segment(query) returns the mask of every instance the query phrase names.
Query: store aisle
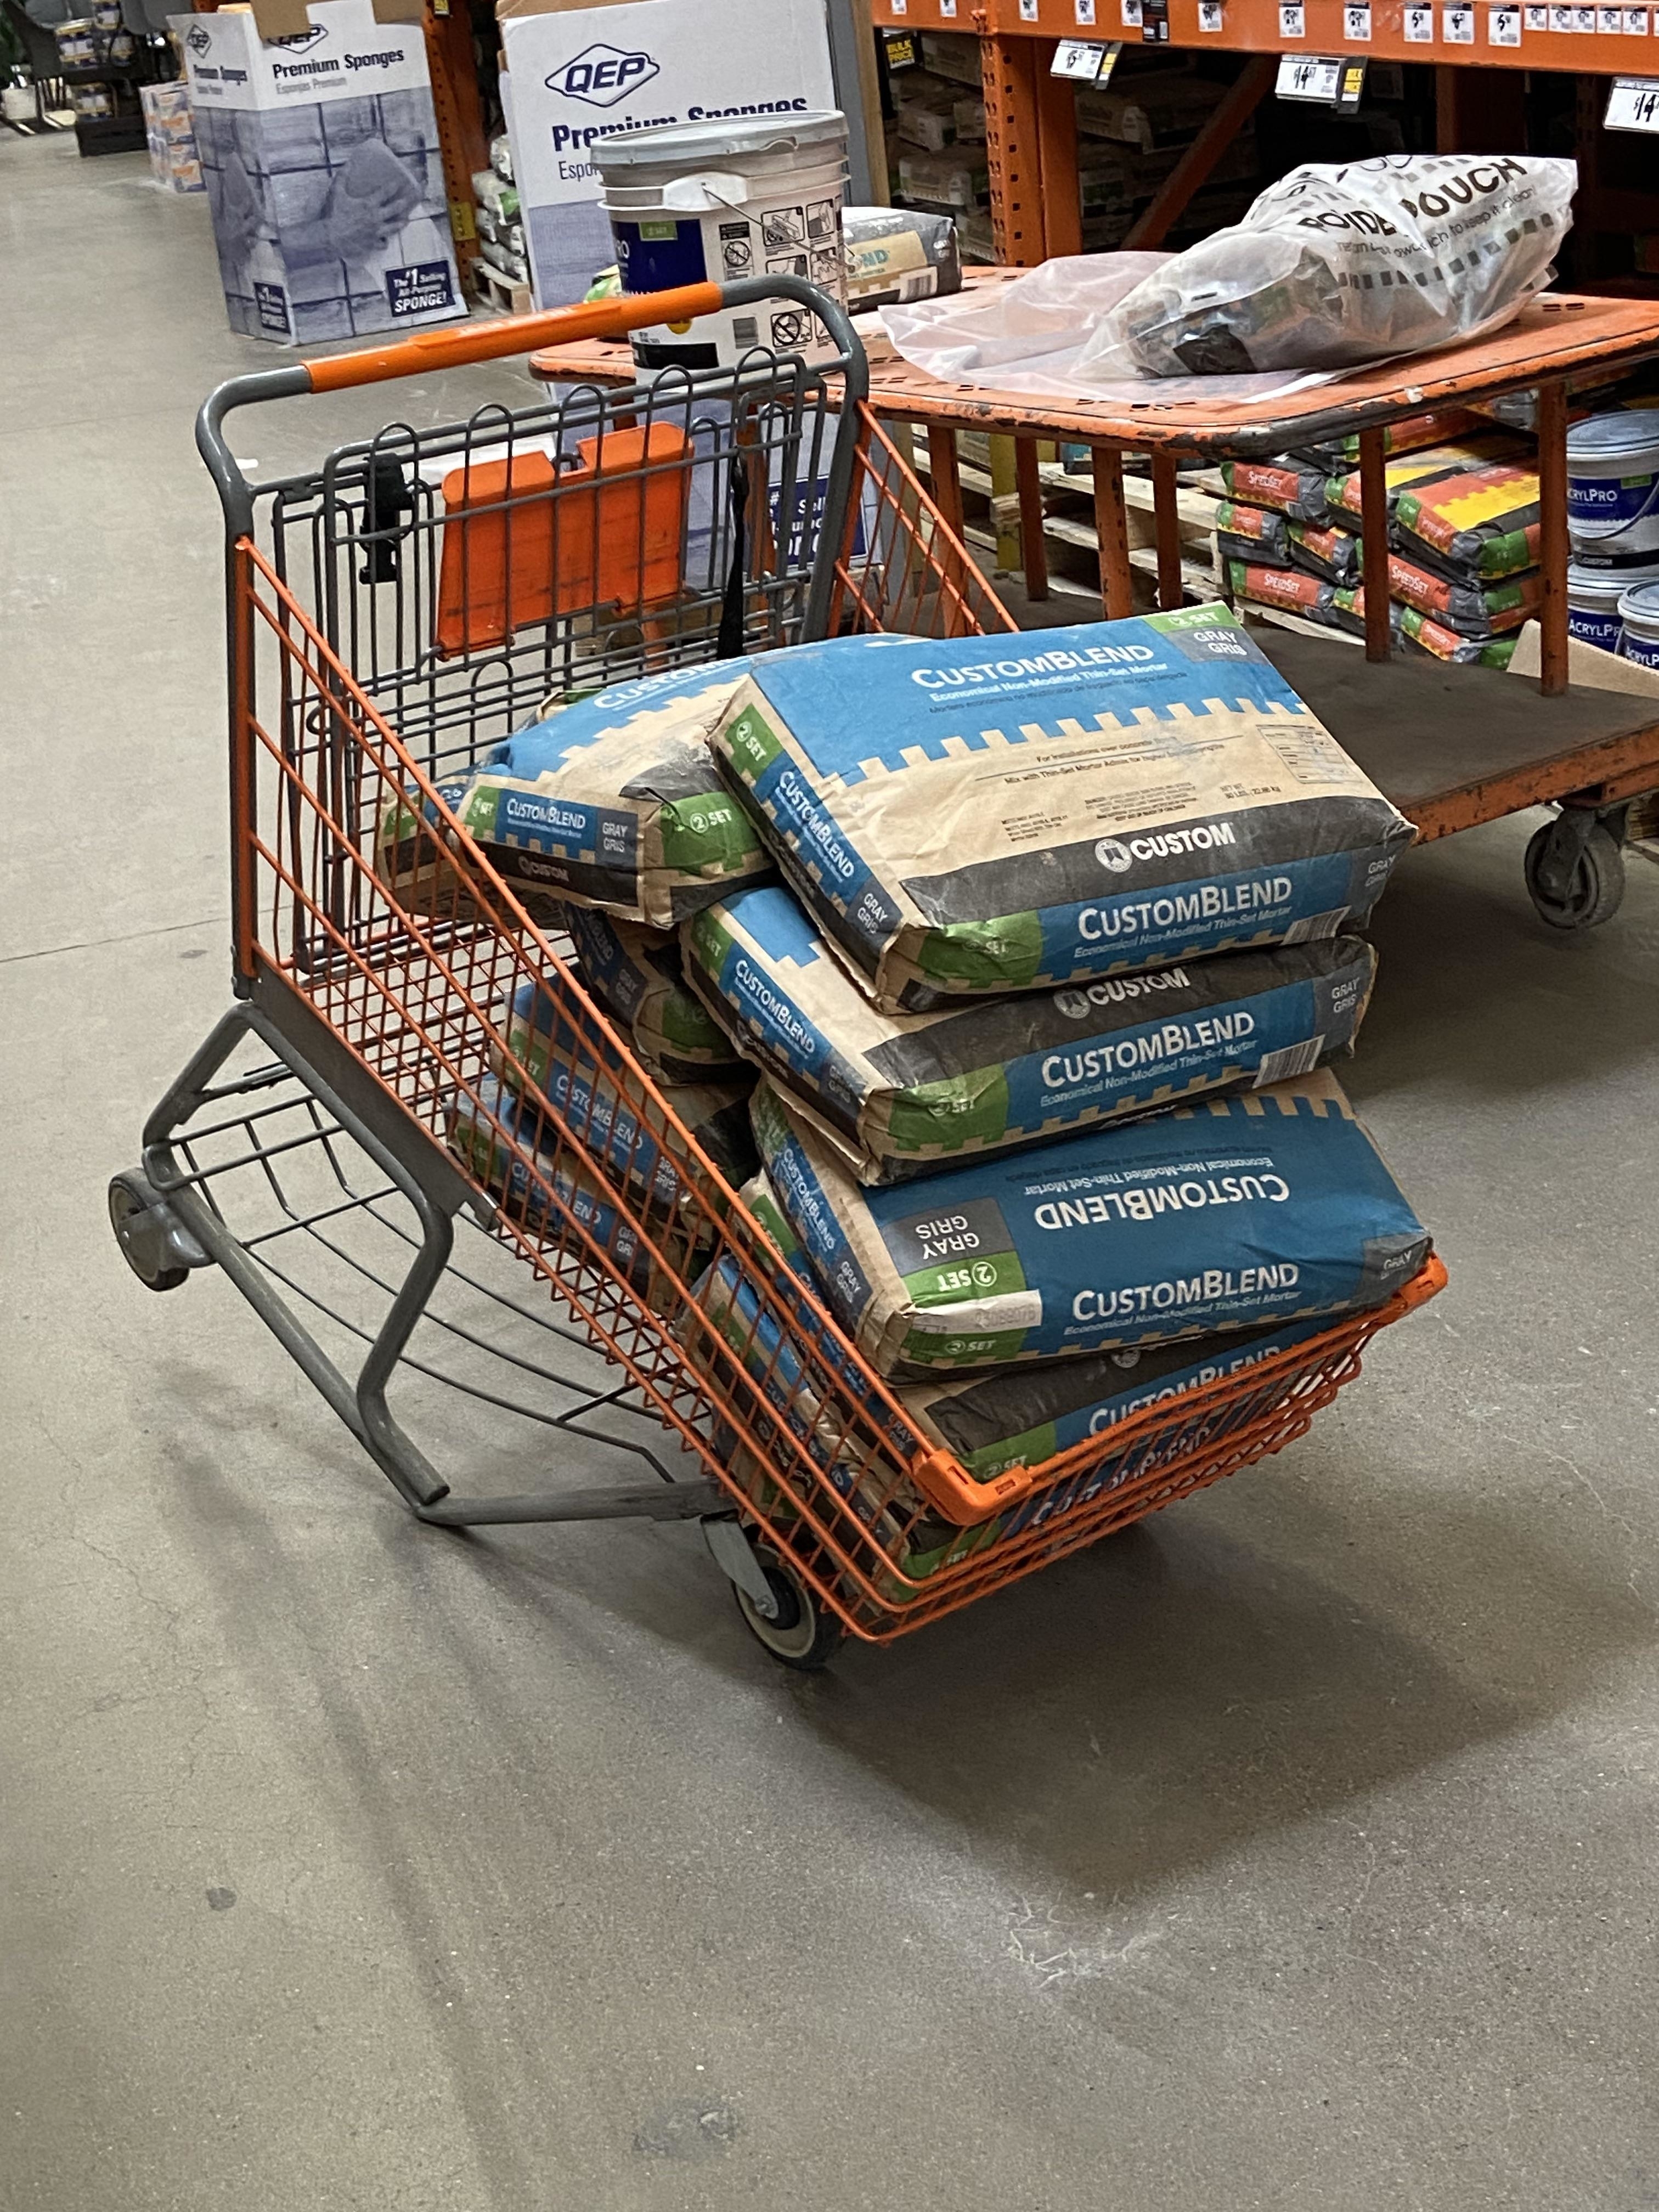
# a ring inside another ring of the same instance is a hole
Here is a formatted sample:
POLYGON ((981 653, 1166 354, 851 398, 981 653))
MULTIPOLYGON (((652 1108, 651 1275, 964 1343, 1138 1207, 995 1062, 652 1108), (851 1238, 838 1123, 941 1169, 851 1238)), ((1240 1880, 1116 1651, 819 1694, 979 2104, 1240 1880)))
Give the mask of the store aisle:
MULTIPOLYGON (((453 1536, 418 1528, 222 1280, 151 1297, 128 1275, 103 1219, 106 1176, 134 1158, 142 1115, 222 1006, 227 968, 220 556, 216 505, 190 439, 195 404, 220 376, 281 356, 224 330, 203 204, 151 189, 142 156, 79 162, 72 143, 0 138, 6 407, 0 413, 0 698, 7 793, 0 1012, 13 1120, 6 1155, 0 1776, 0 2206, 6 2212, 726 2212, 793 2203, 846 2212, 1620 2212, 1659 2201, 1659 2140, 1644 2080, 1652 2018, 1659 1527, 1651 1307, 1659 1229, 1659 871, 1636 860, 1624 915, 1594 939, 1558 942, 1535 924, 1520 879, 1524 820, 1412 855, 1381 910, 1382 986, 1349 1082, 1453 1270, 1447 1295, 1377 1345, 1362 1385, 1282 1458, 890 1651, 852 1650, 823 1679, 787 1678, 750 1642, 695 1529, 637 1526, 453 1536)), ((239 420, 237 449, 269 473, 380 417, 374 394, 239 420)), ((398 405, 423 422, 527 388, 506 368, 405 387, 398 405)))

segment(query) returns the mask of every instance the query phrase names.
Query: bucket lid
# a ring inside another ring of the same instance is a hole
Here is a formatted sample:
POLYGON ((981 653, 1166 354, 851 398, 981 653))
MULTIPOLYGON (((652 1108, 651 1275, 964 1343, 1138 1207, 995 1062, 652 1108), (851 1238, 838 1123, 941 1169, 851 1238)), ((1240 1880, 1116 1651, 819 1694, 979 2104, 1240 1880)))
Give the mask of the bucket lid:
POLYGON ((666 166, 698 167, 721 156, 752 155, 833 143, 844 146, 847 136, 846 116, 833 111, 784 112, 775 116, 743 116, 644 127, 594 144, 590 155, 603 173, 666 166))
POLYGON ((1659 621, 1659 580, 1632 586, 1622 594, 1619 605, 1619 613, 1626 619, 1634 618, 1650 621, 1659 621))
POLYGON ((1631 409, 1595 416, 1570 428, 1566 446, 1569 460, 1613 459, 1659 450, 1659 409, 1631 409))

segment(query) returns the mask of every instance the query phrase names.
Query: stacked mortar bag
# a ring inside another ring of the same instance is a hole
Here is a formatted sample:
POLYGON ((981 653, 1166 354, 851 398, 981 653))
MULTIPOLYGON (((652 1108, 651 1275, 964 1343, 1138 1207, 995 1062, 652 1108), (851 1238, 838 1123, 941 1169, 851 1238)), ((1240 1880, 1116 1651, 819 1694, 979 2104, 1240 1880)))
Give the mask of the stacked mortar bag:
MULTIPOLYGON (((1358 933, 1413 834, 1224 610, 1209 607, 1018 637, 950 641, 854 637, 755 658, 708 732, 714 757, 782 878, 726 891, 682 924, 683 974, 738 1050, 763 1073, 750 1112, 764 1170, 744 1197, 918 1429, 987 1482, 1287 1347, 1390 1296, 1421 1267, 1429 1241, 1323 1062, 1352 1045, 1371 989, 1375 956, 1358 933)), ((900 1471, 872 1485, 845 1459, 844 1425, 825 1398, 870 1399, 855 1366, 820 1342, 804 1304, 806 1361, 729 1254, 702 1278, 679 1334, 702 1365, 747 1365, 776 1420, 862 1513, 902 1528, 909 1580, 1093 1496, 1151 1464, 1146 1443, 966 1531, 931 1518, 900 1471)), ((763 1510, 788 1510, 769 1475, 734 1449, 733 1463, 763 1510)))
MULTIPOLYGON (((1407 419, 1385 431, 1391 622, 1410 647, 1449 662, 1507 667, 1520 631, 1540 605, 1539 494, 1533 441, 1524 432, 1492 425, 1467 410, 1442 409, 1407 419)), ((1224 580, 1234 600, 1282 609, 1320 625, 1364 635, 1365 593, 1358 438, 1353 436, 1255 463, 1227 462, 1221 470, 1228 496, 1217 513, 1218 547, 1224 580)))
MULTIPOLYGON (((708 724, 733 694, 749 663, 735 661, 620 683, 588 696, 547 705, 538 721, 497 746, 465 777, 438 786, 440 794, 541 928, 562 939, 568 965, 684 1127, 734 1186, 757 1170, 747 1103, 756 1079, 682 977, 678 923, 733 886, 769 878, 772 866, 745 811, 720 785, 706 744, 708 724)), ((557 988, 525 981, 501 1011, 490 1075, 453 1097, 447 1122, 450 1146, 526 1230, 567 1236, 573 1218, 659 1305, 670 1291, 637 1237, 638 1222, 684 1272, 692 1270, 708 1231, 708 1216, 665 1125, 653 1115, 618 1055, 570 1012, 557 988), (604 1166, 604 1183, 574 1164, 585 1152, 604 1166)), ((443 915, 465 911, 464 877, 450 865, 442 816, 406 795, 386 807, 378 829, 378 872, 400 902, 443 915)))

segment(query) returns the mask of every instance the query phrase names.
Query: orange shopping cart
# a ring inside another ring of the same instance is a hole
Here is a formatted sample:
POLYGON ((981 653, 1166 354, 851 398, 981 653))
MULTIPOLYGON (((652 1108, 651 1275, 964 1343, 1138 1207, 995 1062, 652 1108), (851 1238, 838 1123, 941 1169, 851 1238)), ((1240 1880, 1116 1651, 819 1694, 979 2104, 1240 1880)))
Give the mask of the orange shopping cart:
POLYGON ((111 1222, 133 1272, 160 1291, 210 1266, 228 1275, 421 1520, 446 1526, 628 1517, 700 1521, 750 1628, 786 1664, 820 1666, 846 1634, 880 1642, 914 1629, 1285 1445, 1357 1371, 1366 1340, 1440 1287, 1435 1261, 1388 1304, 1036 1464, 980 1480, 920 1431, 830 1319, 586 987, 568 938, 532 919, 451 805, 473 764, 544 707, 634 677, 860 629, 960 636, 1014 625, 867 406, 863 350, 844 313, 799 281, 775 276, 471 326, 234 380, 204 403, 197 436, 224 506, 228 560, 234 1003, 146 1121, 140 1165, 111 1183, 111 1222), (753 349, 732 368, 661 371, 622 391, 578 383, 428 429, 398 422, 328 453, 314 471, 251 486, 223 435, 232 410, 495 359, 776 296, 816 315, 828 358, 753 349), (477 1491, 457 1495, 439 1467, 491 1423, 509 1435, 477 1491), (527 988, 553 1009, 533 1071, 509 1011, 527 988), (606 1481, 558 1482, 570 1437, 617 1471, 606 1481), (395 869, 382 831, 400 823, 395 869))

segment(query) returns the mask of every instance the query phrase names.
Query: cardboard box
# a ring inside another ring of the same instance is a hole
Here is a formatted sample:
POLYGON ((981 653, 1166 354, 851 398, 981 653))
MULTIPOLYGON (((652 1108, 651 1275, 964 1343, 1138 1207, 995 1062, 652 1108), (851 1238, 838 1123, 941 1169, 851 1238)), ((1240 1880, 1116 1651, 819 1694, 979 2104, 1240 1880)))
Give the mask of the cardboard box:
POLYGON ((243 333, 301 345, 386 330, 414 330, 464 316, 422 27, 418 22, 385 21, 370 0, 316 0, 304 34, 266 41, 252 13, 227 12, 170 19, 188 65, 190 94, 231 326, 243 333))
POLYGON ((647 125, 833 108, 836 103, 822 0, 769 0, 763 9, 746 0, 600 0, 600 5, 568 5, 562 0, 501 0, 497 12, 507 70, 504 100, 537 301, 543 308, 582 300, 595 272, 617 258, 591 150, 597 141, 647 125))

